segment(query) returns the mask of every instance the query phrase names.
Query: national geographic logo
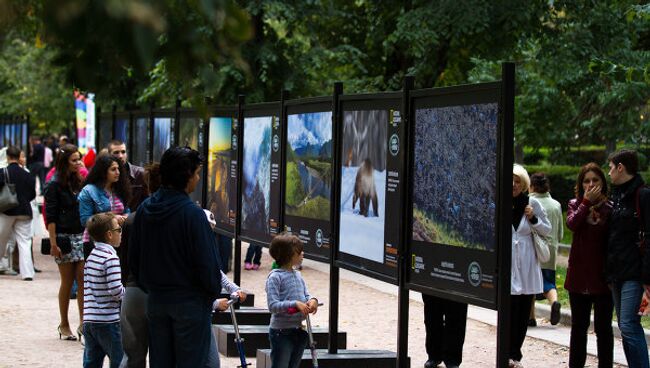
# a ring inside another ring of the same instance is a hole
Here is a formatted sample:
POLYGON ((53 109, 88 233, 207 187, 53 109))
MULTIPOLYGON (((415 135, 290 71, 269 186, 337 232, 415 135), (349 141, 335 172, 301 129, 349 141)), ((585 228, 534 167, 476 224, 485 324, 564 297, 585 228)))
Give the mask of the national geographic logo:
POLYGON ((472 286, 476 287, 480 285, 482 278, 482 273, 480 265, 476 262, 475 261, 469 264, 467 276, 468 274, 468 281, 472 286))
POLYGON ((389 143, 389 148, 391 155, 396 156, 399 154, 400 147, 399 138, 397 134, 393 134, 390 138, 389 143))
POLYGON ((280 147, 280 142, 279 137, 277 134, 273 136, 273 151, 277 153, 280 147))

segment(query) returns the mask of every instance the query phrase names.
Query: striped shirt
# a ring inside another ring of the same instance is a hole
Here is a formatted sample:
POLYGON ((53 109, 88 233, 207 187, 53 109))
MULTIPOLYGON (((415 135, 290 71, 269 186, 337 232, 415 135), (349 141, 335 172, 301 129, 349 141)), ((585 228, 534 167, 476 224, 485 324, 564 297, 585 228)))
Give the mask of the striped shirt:
POLYGON ((84 268, 84 312, 83 316, 84 322, 97 323, 110 323, 119 322, 120 302, 125 293, 125 289, 121 281, 121 271, 119 259, 114 248, 107 244, 99 242, 95 242, 95 246, 90 255, 86 260, 84 268))
MULTIPOLYGON (((121 215, 124 214, 125 208, 124 204, 119 198, 111 193, 105 192, 105 194, 109 199, 111 207, 111 212, 117 215, 121 215)), ((85 229, 83 235, 83 242, 86 243, 91 241, 90 236, 87 229, 85 229)))

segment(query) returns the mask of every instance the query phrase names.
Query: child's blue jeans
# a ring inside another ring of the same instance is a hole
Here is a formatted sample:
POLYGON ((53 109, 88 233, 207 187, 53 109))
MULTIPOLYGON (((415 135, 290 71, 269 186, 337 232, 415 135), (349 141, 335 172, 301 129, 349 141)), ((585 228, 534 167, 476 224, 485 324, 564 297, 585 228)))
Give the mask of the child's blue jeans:
POLYGON ((83 360, 83 367, 86 368, 102 367, 104 358, 107 355, 110 361, 110 368, 117 368, 119 367, 124 355, 121 338, 120 322, 108 323, 91 323, 87 322, 83 324, 83 333, 85 341, 83 360))
POLYGON ((272 368, 298 368, 300 364, 304 350, 307 346, 308 342, 308 336, 307 332, 299 328, 281 329, 276 329, 270 328, 269 336, 271 347, 272 368))

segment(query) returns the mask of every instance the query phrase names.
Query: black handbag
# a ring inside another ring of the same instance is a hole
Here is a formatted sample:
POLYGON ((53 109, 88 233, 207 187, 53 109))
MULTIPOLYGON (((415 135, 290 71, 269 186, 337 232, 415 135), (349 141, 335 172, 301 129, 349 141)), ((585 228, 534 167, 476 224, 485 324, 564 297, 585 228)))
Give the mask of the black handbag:
POLYGON ((0 212, 4 212, 11 209, 18 207, 19 203, 16 190, 15 185, 10 182, 9 174, 7 168, 2 168, 4 179, 3 183, 4 183, 0 189, 0 212))
MULTIPOLYGON (((60 249, 62 254, 67 254, 71 253, 72 249, 72 245, 71 241, 68 237, 62 236, 57 236, 57 244, 60 249)), ((41 242, 41 254, 45 255, 49 255, 51 251, 51 243, 49 238, 43 238, 41 242)))

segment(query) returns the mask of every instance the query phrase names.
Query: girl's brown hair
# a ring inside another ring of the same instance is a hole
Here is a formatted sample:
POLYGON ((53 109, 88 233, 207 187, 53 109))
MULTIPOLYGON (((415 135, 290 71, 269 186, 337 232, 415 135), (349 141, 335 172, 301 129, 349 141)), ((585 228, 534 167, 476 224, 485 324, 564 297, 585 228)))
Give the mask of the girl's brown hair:
POLYGON ((600 166, 593 162, 590 162, 581 167, 580 171, 578 175, 574 191, 576 198, 581 199, 584 197, 584 190, 582 184, 584 178, 589 171, 593 172, 600 177, 602 183, 601 192, 603 195, 607 195, 608 190, 606 178, 604 173, 600 166))
POLYGON ((300 254, 303 250, 303 244, 299 238, 286 232, 282 232, 273 238, 270 245, 269 250, 270 255, 272 256, 280 267, 286 266, 291 260, 295 254, 300 254))

